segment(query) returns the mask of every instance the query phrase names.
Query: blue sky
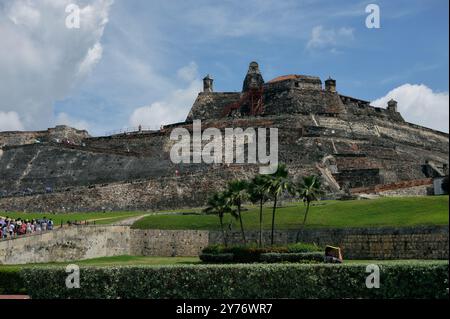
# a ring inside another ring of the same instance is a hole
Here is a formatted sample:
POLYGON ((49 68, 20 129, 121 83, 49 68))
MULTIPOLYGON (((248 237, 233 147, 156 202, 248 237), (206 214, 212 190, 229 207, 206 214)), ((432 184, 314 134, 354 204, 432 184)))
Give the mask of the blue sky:
MULTIPOLYGON (((250 60, 257 60, 266 81, 279 75, 294 73, 336 78, 339 93, 372 101, 381 107, 391 96, 399 100, 399 109, 409 121, 448 132, 448 115, 449 67, 449 21, 447 0, 395 1, 356 1, 266 0, 226 1, 186 0, 182 1, 110 0, 59 1, 77 3, 81 8, 90 7, 95 9, 81 15, 81 30, 59 30, 59 25, 45 23, 45 19, 58 21, 67 15, 58 4, 51 10, 39 1, 0 0, 0 20, 0 36, 10 30, 24 36, 23 43, 30 43, 45 57, 56 57, 41 68, 49 75, 49 79, 35 79, 42 93, 36 94, 34 84, 16 97, 11 97, 16 85, 35 76, 36 63, 30 63, 35 69, 10 70, 8 77, 18 77, 8 89, 0 90, 0 96, 9 103, 0 105, 0 131, 2 122, 10 124, 17 120, 17 126, 22 129, 43 129, 57 123, 68 124, 88 129, 93 135, 101 135, 110 131, 139 124, 152 127, 184 119, 201 87, 201 78, 208 73, 215 78, 215 91, 239 91, 250 60), (365 7, 371 3, 379 4, 381 12, 381 29, 368 29, 365 25, 366 16, 365 7), (25 22, 35 16, 26 6, 40 13, 40 19, 31 26, 25 22), (81 75, 76 70, 84 60, 89 67, 81 75), (29 109, 37 109, 33 116, 26 114, 29 109), (52 42, 41 35, 49 33, 52 42), (24 101, 24 96, 34 97, 24 101)), ((0 58, 12 50, 10 41, 0 45, 0 58)), ((9 57, 11 61, 21 63, 20 57, 9 57)), ((16 48, 26 46, 13 43, 16 48)))

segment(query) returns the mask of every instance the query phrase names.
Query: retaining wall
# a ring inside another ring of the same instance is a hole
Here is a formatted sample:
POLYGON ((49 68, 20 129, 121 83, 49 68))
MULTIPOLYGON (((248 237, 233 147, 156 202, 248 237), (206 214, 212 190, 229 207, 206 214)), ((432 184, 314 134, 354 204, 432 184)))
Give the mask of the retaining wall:
MULTIPOLYGON (((393 227, 367 228, 318 229, 306 229, 299 233, 299 242, 315 243, 321 246, 330 245, 341 247, 344 257, 348 259, 449 259, 449 230, 448 226, 422 226, 418 227, 397 228, 393 227)), ((297 238, 297 231, 280 231, 275 234, 274 242, 281 245, 284 244, 295 243, 297 238)), ((210 243, 222 243, 222 237, 219 232, 210 232, 210 243)), ((237 232, 230 235, 228 239, 230 243, 238 244, 242 242, 240 233, 237 232)), ((250 232, 245 234, 248 242, 257 243, 259 236, 258 232, 250 232)), ((266 232, 263 237, 268 245, 270 238, 270 233, 266 232)))
MULTIPOLYGON (((0 264, 15 264, 72 261, 109 256, 130 255, 171 257, 176 256, 197 256, 203 248, 211 244, 222 243, 221 232, 211 231, 179 230, 138 230, 132 229, 128 226, 73 226, 36 235, 26 236, 11 240, 0 241, 0 264)), ((332 245, 341 247, 345 259, 449 259, 449 231, 448 226, 431 226, 427 227, 393 228, 358 228, 336 229, 308 229, 301 232, 298 239, 303 242, 316 243, 321 246, 332 245)), ((277 231, 275 235, 275 244, 284 244, 296 242, 297 231, 277 231)), ((239 232, 228 234, 229 243, 242 244, 239 232)), ((249 243, 256 243, 258 238, 258 231, 246 232, 246 236, 249 243)), ((270 232, 265 232, 264 237, 266 241, 270 241, 270 232)))

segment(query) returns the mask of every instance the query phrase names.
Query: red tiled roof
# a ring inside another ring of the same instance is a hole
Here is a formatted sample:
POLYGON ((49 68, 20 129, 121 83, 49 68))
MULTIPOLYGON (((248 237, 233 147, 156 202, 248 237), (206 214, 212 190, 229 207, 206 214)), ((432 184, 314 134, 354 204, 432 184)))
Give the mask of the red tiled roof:
POLYGON ((295 74, 291 74, 289 75, 285 75, 277 77, 269 81, 268 83, 273 83, 288 80, 292 80, 297 79, 301 76, 295 74))

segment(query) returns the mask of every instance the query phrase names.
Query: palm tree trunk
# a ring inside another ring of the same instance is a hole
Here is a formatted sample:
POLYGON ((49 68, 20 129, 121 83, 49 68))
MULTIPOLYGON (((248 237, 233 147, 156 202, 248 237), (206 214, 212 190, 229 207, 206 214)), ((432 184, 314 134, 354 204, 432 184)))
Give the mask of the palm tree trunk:
POLYGON ((300 234, 304 227, 306 223, 307 218, 310 206, 310 202, 308 200, 306 204, 307 206, 306 211, 304 217, 304 219, 302 225, 300 229, 297 233, 296 243, 297 242, 299 241, 300 234))
POLYGON ((275 196, 274 201, 273 211, 272 216, 272 222, 271 239, 271 244, 273 247, 274 241, 274 236, 275 220, 275 216, 277 201, 277 196, 275 196))
POLYGON ((259 246, 262 247, 263 229, 263 200, 261 197, 260 202, 260 221, 259 238, 259 246))
POLYGON ((241 206, 239 202, 237 206, 238 212, 238 214, 240 222, 241 231, 244 244, 246 244, 246 240, 245 235, 243 224, 241 212, 241 206))
POLYGON ((219 216, 220 220, 220 223, 222 234, 225 247, 227 247, 227 240, 223 224, 223 216, 219 216))
POLYGON ((303 222, 303 226, 302 224, 303 228, 306 222, 310 206, 310 201, 307 201, 307 206, 303 222))

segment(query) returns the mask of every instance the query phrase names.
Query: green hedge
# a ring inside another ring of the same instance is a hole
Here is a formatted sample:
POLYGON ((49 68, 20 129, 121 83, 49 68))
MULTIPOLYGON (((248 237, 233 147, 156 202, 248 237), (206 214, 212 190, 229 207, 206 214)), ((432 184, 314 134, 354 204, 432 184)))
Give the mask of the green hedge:
POLYGON ((231 253, 211 254, 206 253, 204 254, 200 254, 199 257, 201 261, 208 263, 232 263, 234 255, 231 253))
POLYGON ((305 243, 297 242, 299 243, 295 243, 287 245, 286 248, 288 253, 305 253, 312 252, 323 251, 325 250, 321 247, 315 244, 305 243))
POLYGON ((25 293, 24 283, 22 278, 18 269, 0 269, 0 295, 9 294, 21 294, 25 293))
POLYGON ((324 262, 324 254, 321 252, 309 252, 307 253, 269 253, 261 254, 260 259, 261 262, 269 263, 292 262, 303 262, 301 263, 310 262, 316 262, 314 263, 324 262))
POLYGON ((327 265, 277 264, 237 265, 188 265, 145 267, 89 267, 81 269, 81 289, 66 289, 65 284, 66 273, 63 268, 38 268, 24 269, 22 273, 28 294, 37 299, 54 298, 149 298, 153 299, 164 298, 192 299, 201 298, 251 299, 256 298, 432 298, 448 298, 448 263, 430 262, 428 263, 384 263, 380 265, 381 275, 381 287, 377 289, 368 289, 365 285, 366 275, 366 265, 358 264, 327 265), (37 281, 36 278, 45 278, 37 281))
POLYGON ((205 247, 201 252, 211 254, 228 253, 252 253, 256 252, 263 253, 301 253, 322 251, 323 249, 321 247, 314 244, 304 243, 295 243, 284 246, 275 246, 259 247, 255 245, 244 245, 230 246, 226 247, 223 245, 216 244, 205 247))
MULTIPOLYGON (((270 246, 261 248, 256 246, 234 246, 226 247, 222 245, 212 245, 203 249, 199 257, 203 262, 223 262, 246 263, 262 262, 261 255, 270 253, 277 254, 294 254, 292 253, 303 254, 314 253, 316 258, 317 251, 321 248, 313 244, 297 243, 286 246, 270 246), (230 255, 232 256, 232 260, 230 260, 230 255)), ((265 262, 271 262, 272 258, 266 258, 265 262)), ((322 262, 324 253, 320 253, 322 262)), ((290 261, 289 256, 287 256, 285 261, 290 261)), ((279 256, 280 261, 284 258, 279 256)))
POLYGON ((257 251, 249 254, 247 253, 242 253, 235 256, 233 253, 219 253, 217 254, 203 253, 199 255, 200 260, 207 263, 252 263, 254 262, 271 263, 290 262, 305 263, 315 262, 315 263, 324 261, 324 254, 321 252, 293 253, 262 253, 257 251))

